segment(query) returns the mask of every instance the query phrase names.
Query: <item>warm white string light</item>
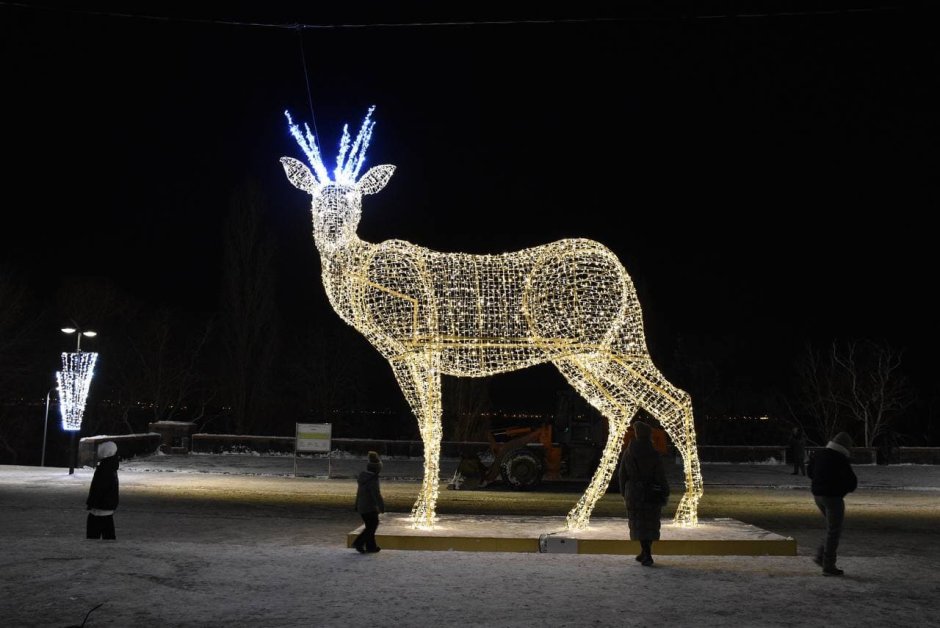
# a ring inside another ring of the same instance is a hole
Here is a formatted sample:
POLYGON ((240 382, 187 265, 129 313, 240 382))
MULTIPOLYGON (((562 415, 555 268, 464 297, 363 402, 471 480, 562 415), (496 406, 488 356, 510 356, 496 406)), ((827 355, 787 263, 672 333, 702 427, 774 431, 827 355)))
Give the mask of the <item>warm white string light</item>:
POLYGON ((98 355, 94 352, 87 352, 67 353, 63 352, 61 356, 62 360, 62 370, 56 373, 61 416, 63 429, 67 431, 79 431, 80 429, 88 393, 98 355))
POLYGON ((314 238, 321 255, 323 284, 331 304, 342 319, 360 331, 390 363, 401 388, 417 418, 425 452, 423 487, 411 514, 415 527, 433 528, 438 491, 441 427, 441 376, 484 377, 551 361, 572 386, 610 421, 609 437, 590 485, 566 518, 570 529, 584 528, 597 501, 605 493, 616 466, 627 426, 638 408, 644 408, 660 422, 683 457, 686 488, 674 518, 679 525, 695 525, 702 486, 690 397, 669 383, 653 364, 646 349, 640 306, 630 278, 614 254, 599 243, 583 239, 569 239, 515 252, 493 255, 436 252, 398 239, 375 244, 359 240, 356 231, 361 214, 361 196, 381 191, 395 170, 393 165, 379 165, 357 178, 374 124, 371 108, 352 147, 345 127, 333 180, 329 178, 309 127, 305 136, 287 115, 291 131, 310 161, 313 171, 289 156, 280 159, 292 184, 311 194, 314 238))

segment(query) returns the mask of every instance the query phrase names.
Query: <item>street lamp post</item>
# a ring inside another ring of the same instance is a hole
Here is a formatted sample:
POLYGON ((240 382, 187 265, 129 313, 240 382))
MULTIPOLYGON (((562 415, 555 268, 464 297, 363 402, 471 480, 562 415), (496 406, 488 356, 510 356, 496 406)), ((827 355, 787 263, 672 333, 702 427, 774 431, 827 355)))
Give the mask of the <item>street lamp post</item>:
POLYGON ((51 395, 55 388, 51 388, 47 393, 45 407, 44 431, 43 440, 43 444, 41 458, 41 467, 45 467, 44 462, 45 458, 47 437, 49 408, 51 395))
MULTIPOLYGON (((64 327, 60 330, 66 334, 76 334, 77 343, 76 346, 76 353, 81 353, 80 344, 82 335, 90 338, 96 336, 97 332, 90 330, 83 330, 76 327, 64 327)), ((69 446, 69 475, 74 474, 75 461, 76 457, 75 434, 76 430, 69 430, 70 437, 69 446)))

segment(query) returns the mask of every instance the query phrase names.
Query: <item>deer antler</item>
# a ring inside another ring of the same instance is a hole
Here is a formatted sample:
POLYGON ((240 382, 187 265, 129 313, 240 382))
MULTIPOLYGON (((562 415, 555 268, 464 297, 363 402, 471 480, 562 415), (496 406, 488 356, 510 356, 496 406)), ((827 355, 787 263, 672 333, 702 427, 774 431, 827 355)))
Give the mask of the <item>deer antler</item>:
POLYGON ((336 166, 332 180, 323 162, 321 154, 315 138, 308 125, 304 124, 305 134, 301 132, 299 125, 294 123, 288 111, 284 110, 290 126, 290 131, 306 155, 315 172, 316 179, 320 185, 325 185, 332 181, 340 184, 349 185, 355 184, 365 160, 365 155, 375 123, 371 118, 375 105, 369 108, 355 140, 351 142, 348 125, 344 125, 336 166))
POLYGON ((288 121, 290 130, 295 139, 307 156, 308 160, 315 171, 317 180, 320 185, 325 185, 331 181, 327 170, 323 164, 320 152, 314 136, 305 122, 304 126, 306 133, 306 137, 302 134, 298 125, 294 123, 290 115, 289 111, 285 110, 285 115, 288 121))
POLYGON ((337 158, 337 167, 334 173, 336 181, 352 185, 357 179, 365 159, 366 150, 370 141, 375 122, 370 119, 375 108, 374 104, 369 109, 363 121, 358 134, 349 151, 348 158, 344 164, 343 161, 350 138, 348 131, 348 125, 344 125, 343 135, 340 147, 340 152, 337 158))

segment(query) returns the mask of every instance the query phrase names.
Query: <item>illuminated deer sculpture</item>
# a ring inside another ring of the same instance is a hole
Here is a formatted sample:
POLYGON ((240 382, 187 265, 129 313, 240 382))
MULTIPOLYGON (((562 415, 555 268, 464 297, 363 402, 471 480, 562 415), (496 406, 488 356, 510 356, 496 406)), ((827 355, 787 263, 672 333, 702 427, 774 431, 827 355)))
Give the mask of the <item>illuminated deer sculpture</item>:
POLYGON ((355 140, 344 127, 336 168, 330 176, 309 127, 303 133, 286 112, 291 130, 314 170, 287 156, 280 160, 292 185, 312 195, 313 235, 321 257, 323 283, 330 302, 341 318, 362 333, 389 363, 418 421, 425 452, 422 490, 411 514, 414 527, 433 527, 440 480, 441 404, 441 376, 484 377, 551 361, 577 391, 609 420, 608 440, 590 485, 566 518, 569 529, 584 528, 598 499, 603 495, 615 470, 626 428, 639 407, 655 416, 683 457, 686 488, 674 518, 679 525, 695 525, 702 484, 689 395, 670 384, 654 366, 645 346, 641 309, 630 278, 614 254, 600 244, 586 239, 570 239, 496 256, 437 252, 398 239, 369 244, 356 236, 363 196, 380 192, 394 172, 394 165, 378 165, 359 176, 373 128, 370 109, 355 140))

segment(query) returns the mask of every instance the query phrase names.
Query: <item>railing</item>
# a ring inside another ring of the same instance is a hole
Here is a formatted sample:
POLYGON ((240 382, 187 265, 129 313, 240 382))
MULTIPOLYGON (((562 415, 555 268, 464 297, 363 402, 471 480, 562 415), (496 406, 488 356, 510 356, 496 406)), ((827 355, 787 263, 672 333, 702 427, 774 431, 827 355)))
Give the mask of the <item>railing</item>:
MULTIPOLYGON (((215 434, 193 434, 191 438, 191 450, 200 453, 218 453, 259 452, 290 453, 294 451, 294 437, 215 434)), ((707 463, 747 463, 790 464, 788 447, 784 445, 755 446, 741 445, 703 445, 698 447, 700 461, 707 463)), ((376 451, 383 457, 417 458, 423 456, 423 443, 419 440, 403 440, 352 438, 333 438, 332 449, 352 456, 365 457, 368 451, 376 451)), ((857 464, 940 464, 940 447, 902 447, 887 449, 857 447, 852 449, 852 463, 857 464)), ((94 436, 80 439, 79 465, 94 465, 96 444, 105 440, 113 440, 119 444, 119 454, 124 458, 154 452, 160 443, 160 435, 152 433, 116 436, 94 436)), ((441 456, 458 459, 463 451, 483 452, 489 449, 489 442, 442 441, 441 456)), ((806 447, 807 456, 822 447, 806 447)), ((679 464, 681 460, 671 447, 671 454, 679 464)))
MULTIPOLYGON (((295 437, 207 434, 193 434, 191 438, 192 451, 202 453, 214 453, 248 451, 290 453, 294 451, 295 437)), ((352 455, 365 457, 369 451, 377 451, 381 457, 403 457, 411 458, 423 456, 423 442, 419 440, 396 440, 353 438, 333 438, 331 442, 332 448, 352 455)), ((490 445, 486 442, 473 442, 443 441, 441 445, 441 456, 457 458, 466 447, 475 451, 486 450, 490 445)))
MULTIPOLYGON (((698 447, 699 457, 702 462, 747 463, 769 463, 792 464, 788 446, 716 446, 704 445, 698 447)), ((852 451, 852 464, 877 464, 879 448, 854 447, 852 451)), ((806 447, 805 450, 807 458, 814 451, 824 448, 822 447, 806 447)), ((932 449, 940 452, 940 448, 927 448, 932 449)))
POLYGON ((108 441, 113 441, 118 447, 118 456, 122 459, 127 459, 139 455, 147 455, 155 453, 160 444, 161 438, 160 433, 140 433, 134 434, 112 436, 100 435, 81 438, 79 442, 78 453, 78 467, 89 466, 93 467, 98 463, 97 452, 98 444, 108 441))

